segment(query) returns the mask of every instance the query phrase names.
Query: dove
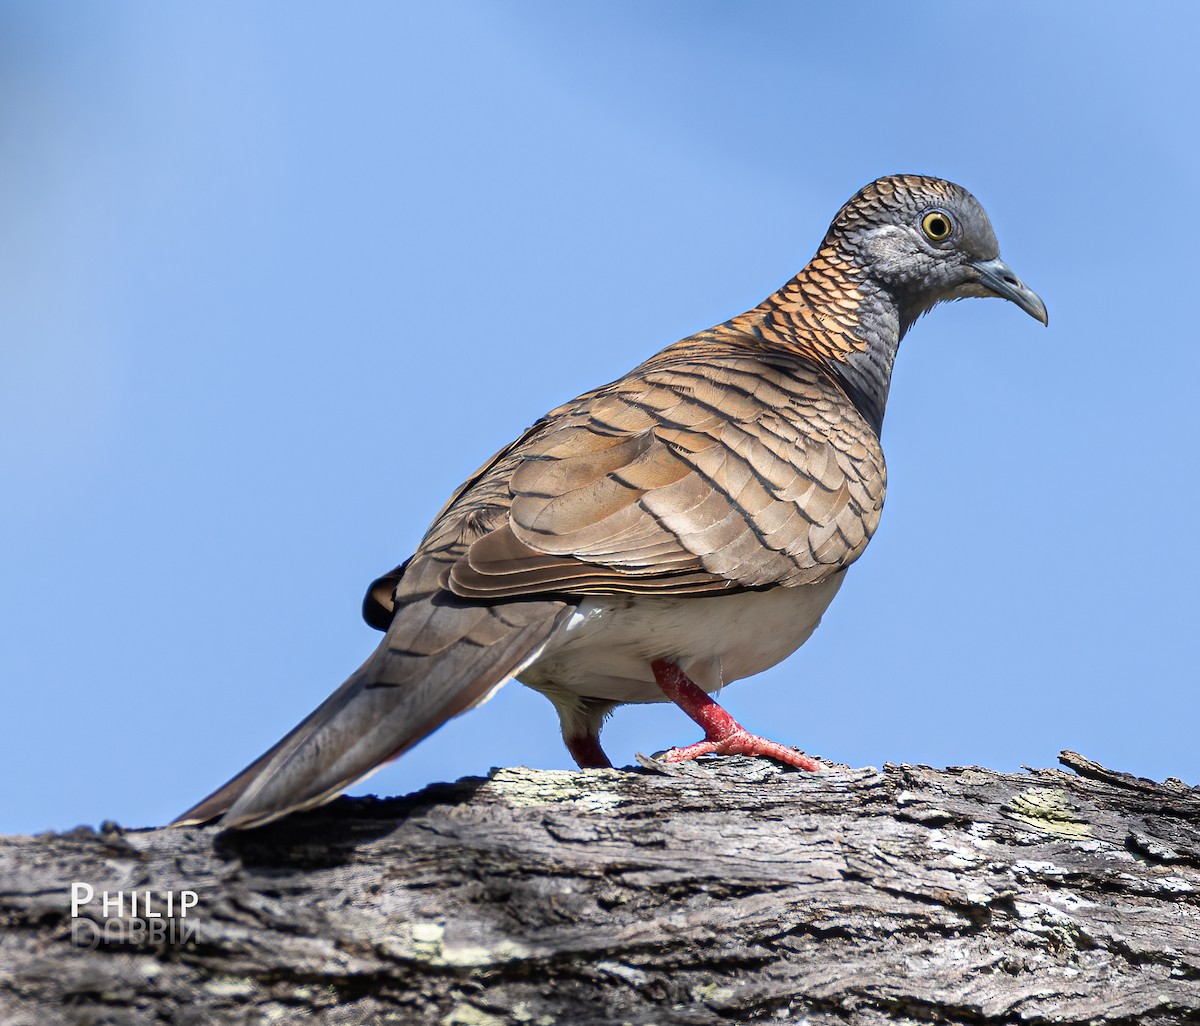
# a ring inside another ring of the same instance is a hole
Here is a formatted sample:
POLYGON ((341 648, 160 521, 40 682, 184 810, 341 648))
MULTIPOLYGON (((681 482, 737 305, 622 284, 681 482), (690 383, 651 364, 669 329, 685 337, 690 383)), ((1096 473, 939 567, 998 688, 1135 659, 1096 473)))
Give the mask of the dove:
POLYGON ((891 175, 866 185, 839 210, 814 257, 798 274, 752 309, 674 343, 619 378, 553 409, 485 463, 451 495, 411 557, 369 585, 363 617, 385 635, 376 650, 328 699, 265 754, 175 822, 246 829, 328 801, 515 679, 549 698, 558 712, 565 746, 580 768, 610 767, 599 736, 606 717, 621 703, 673 702, 703 729, 704 739, 661 756, 672 763, 710 754, 766 756, 811 772, 821 765, 798 750, 749 732, 710 696, 787 658, 809 638, 878 526, 887 484, 880 434, 898 345, 918 318, 940 302, 972 297, 1002 297, 1046 325, 1046 305, 1000 258, 995 233, 981 204, 960 185, 924 175, 891 175))

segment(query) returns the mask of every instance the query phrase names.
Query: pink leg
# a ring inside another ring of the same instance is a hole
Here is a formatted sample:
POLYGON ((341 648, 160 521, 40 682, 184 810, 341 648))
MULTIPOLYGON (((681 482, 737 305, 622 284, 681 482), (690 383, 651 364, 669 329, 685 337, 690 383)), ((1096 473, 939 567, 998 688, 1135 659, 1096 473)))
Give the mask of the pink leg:
POLYGON ((570 754, 580 768, 611 768, 612 764, 603 750, 596 734, 563 738, 570 754))
POLYGON ((810 772, 819 771, 820 763, 789 747, 749 733, 706 693, 689 679, 672 660, 656 660, 651 664, 657 683, 666 695, 705 730, 705 741, 668 751, 663 758, 668 762, 682 762, 708 754, 766 756, 810 772))

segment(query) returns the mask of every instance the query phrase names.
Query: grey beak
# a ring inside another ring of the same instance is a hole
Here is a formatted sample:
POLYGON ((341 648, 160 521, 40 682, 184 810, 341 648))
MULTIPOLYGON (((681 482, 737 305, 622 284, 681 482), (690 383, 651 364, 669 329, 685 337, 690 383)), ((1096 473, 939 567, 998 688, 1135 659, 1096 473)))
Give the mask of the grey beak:
POLYGON ((1007 264, 998 257, 994 259, 976 261, 973 265, 979 274, 979 283, 995 295, 1014 303, 1028 314, 1048 326, 1048 315, 1046 307, 1041 298, 1021 281, 1007 264))

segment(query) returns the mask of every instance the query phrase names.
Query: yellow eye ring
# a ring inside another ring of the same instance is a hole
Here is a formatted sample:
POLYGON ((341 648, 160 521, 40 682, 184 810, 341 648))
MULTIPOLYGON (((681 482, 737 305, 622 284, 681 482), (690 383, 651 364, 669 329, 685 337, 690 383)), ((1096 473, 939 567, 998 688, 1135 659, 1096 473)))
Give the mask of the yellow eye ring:
POLYGON ((946 240, 953 233, 953 225, 949 216, 942 211, 934 210, 924 215, 921 221, 922 230, 931 241, 938 242, 946 240))

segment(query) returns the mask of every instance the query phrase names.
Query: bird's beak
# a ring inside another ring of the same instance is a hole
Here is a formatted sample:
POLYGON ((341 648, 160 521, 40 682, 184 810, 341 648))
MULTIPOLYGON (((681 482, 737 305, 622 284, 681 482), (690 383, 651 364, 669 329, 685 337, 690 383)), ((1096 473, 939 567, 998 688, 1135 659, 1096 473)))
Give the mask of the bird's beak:
POLYGON ((1006 263, 997 257, 996 259, 975 261, 973 265, 979 275, 979 283, 990 292, 1004 299, 1010 300, 1027 313, 1048 326, 1048 315, 1046 307, 1041 298, 1021 281, 1006 263))

